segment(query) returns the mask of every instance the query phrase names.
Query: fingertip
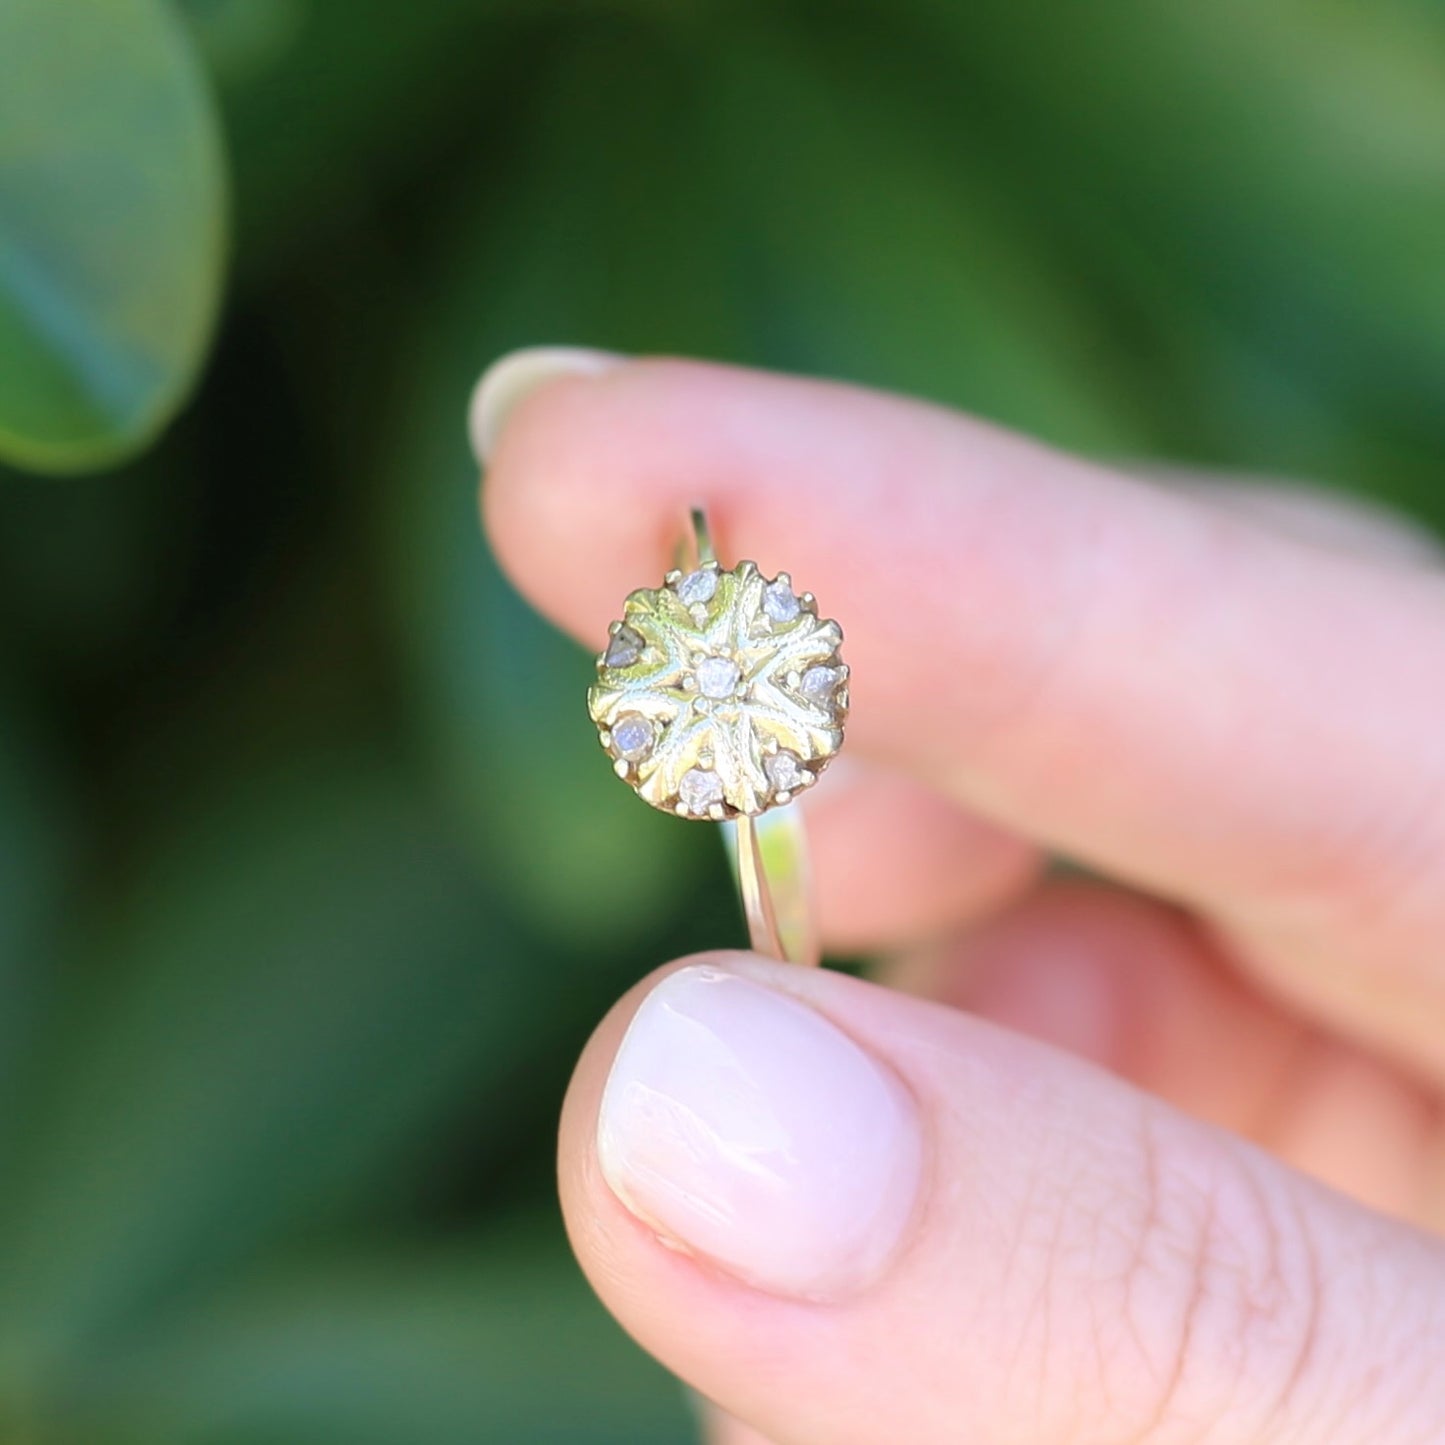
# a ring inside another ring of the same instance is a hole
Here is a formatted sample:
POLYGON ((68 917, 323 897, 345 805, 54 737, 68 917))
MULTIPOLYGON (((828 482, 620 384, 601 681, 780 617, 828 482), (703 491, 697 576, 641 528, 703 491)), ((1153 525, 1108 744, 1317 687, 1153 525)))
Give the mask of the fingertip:
MULTIPOLYGON (((1421 1241, 1075 1060, 964 1015, 829 971, 795 968, 739 952, 681 961, 642 983, 604 1023, 580 1065, 563 1130, 564 1210, 583 1266, 604 1302, 647 1350, 727 1411, 775 1439, 864 1442, 1003 1438, 1028 1409, 1038 1438, 1157 1433, 1159 1426, 1212 1417, 1238 1438, 1260 1438, 1262 1423, 1279 1418, 1278 1378, 1298 1369, 1300 1331, 1318 1326, 1324 1339, 1383 1342, 1351 1360, 1342 1388, 1358 1391, 1394 1354, 1396 1317, 1416 1331, 1437 1290, 1421 1241), (901 1097, 879 1079, 886 1071, 917 1114, 921 1154, 903 1234, 865 1288, 814 1297, 818 1250, 858 1248, 878 1218, 880 1191, 910 1172, 897 1158, 901 1097), (619 1161, 597 1162, 608 1093, 617 1081, 641 1139, 622 1142, 630 1209, 615 1190, 619 1161), (1348 1303, 1383 1256, 1398 1260, 1401 1291, 1364 1318, 1348 1303), (656 1024, 668 1012, 664 1067, 619 1065, 640 1026, 656 1024), (1324 1298, 1345 1303, 1319 1315, 1317 1250, 1355 1274, 1324 1298), (1262 1288, 1269 1290, 1268 1328, 1250 1335, 1249 1371, 1239 1372, 1239 1320, 1256 1318, 1262 1288), (1123 1346, 1100 1353, 1099 1320, 1121 1321, 1123 1346), (836 1200, 796 1176, 823 1163, 836 1200), (1159 1379, 1183 1382, 1160 1404, 1159 1379), (718 1190, 715 1169, 743 1183, 718 1190), (1280 1231, 1277 1217, 1301 1221, 1298 1231, 1280 1231), (815 1239, 800 1229, 799 1197, 815 1239)), ((1303 1393, 1291 1398, 1281 1429, 1298 1429, 1315 1408, 1303 1393)), ((1376 1434, 1351 1406, 1343 1412, 1362 1439, 1376 1434)))
MULTIPOLYGON (((736 1150, 715 1150, 736 1173, 753 1172, 764 1185, 734 1203, 753 1212, 742 1228, 791 1276, 781 1281, 742 1278, 735 1258, 717 1259, 677 1237, 677 1216, 665 1221, 643 1218, 614 1191, 599 1155, 603 1105, 619 1055, 640 1011, 684 974, 721 973, 745 987, 769 992, 782 1010, 810 1012, 816 1028, 836 1034, 822 1052, 863 1053, 856 1028, 843 1032, 826 1002, 837 993, 879 992, 845 975, 781 964, 744 952, 713 952, 686 958, 656 971, 630 991, 604 1019, 582 1055, 564 1106, 559 1167, 564 1219, 580 1264, 603 1302, 638 1342, 684 1380, 739 1419, 767 1423, 778 1416, 778 1401, 802 1393, 802 1411, 823 1421, 827 1438, 856 1439, 835 1429, 862 1397, 887 1395, 889 1368, 881 1366, 876 1380, 858 1379, 852 1400, 839 1390, 844 1357, 854 1348, 856 1302, 874 1297, 870 1288, 827 1299, 796 1297, 797 1263, 785 1258, 790 1249, 814 1250, 795 1217, 772 1242, 765 1236, 780 1221, 767 1187, 768 1149, 751 1155, 744 1131, 758 1120, 757 1081, 725 1069, 715 1076, 714 1099, 703 1103, 740 1119, 736 1150)), ((861 1173, 865 1193, 895 1192, 900 1181, 877 1145, 880 1104, 885 1134, 897 1124, 900 1095, 912 1090, 895 1076, 881 1089, 876 1080, 846 1094, 823 1130, 842 1151, 833 1183, 845 1196, 861 1173)), ((672 1159, 690 1170, 689 1147, 707 1134, 689 1130, 686 1110, 660 1111, 654 1120, 659 1138, 670 1131, 677 1148, 672 1159)), ((807 1085, 807 1073, 774 1033, 758 1029, 756 1017, 747 1023, 763 1053, 774 1052, 793 1080, 807 1085)), ((878 1261, 877 1241, 853 1232, 852 1241, 878 1261)), ((694 1032, 692 1043, 719 1056, 703 1030, 694 1032)), ((825 1212, 807 1223, 815 1234, 830 1230, 825 1212)), ((786 1106, 777 1118, 781 1130, 797 1120, 786 1106)), ((827 1090, 823 1080, 812 1081, 814 1106, 827 1090)), ((639 1086, 635 1100, 646 1108, 647 1090, 639 1086)), ((726 1224, 725 1212, 715 1212, 714 1222, 726 1224)))
POLYGON ((907 1230, 922 1185, 923 1133, 918 1105, 896 1074, 811 1004, 775 981, 779 966, 743 954, 688 962, 666 973, 646 992, 617 1044, 597 1103, 594 1146, 599 1174, 613 1196, 668 1248, 698 1257, 746 1284, 790 1299, 837 1299, 860 1291, 884 1272, 907 1230))
POLYGON ((566 346, 534 346, 506 353, 488 366, 474 387, 468 410, 468 433, 476 461, 485 466, 494 453, 507 422, 521 402, 546 383, 563 376, 596 376, 614 368, 625 359, 615 353, 589 348, 566 346))

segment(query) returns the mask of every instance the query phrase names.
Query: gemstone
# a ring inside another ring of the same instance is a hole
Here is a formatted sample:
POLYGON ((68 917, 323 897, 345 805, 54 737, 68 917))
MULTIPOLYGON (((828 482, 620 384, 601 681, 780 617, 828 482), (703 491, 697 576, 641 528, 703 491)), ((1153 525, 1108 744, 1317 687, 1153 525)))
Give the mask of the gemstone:
POLYGON ((776 792, 793 792, 812 777, 796 754, 784 749, 775 753, 765 756, 763 765, 766 776, 776 792))
POLYGON ((734 693, 740 678, 740 666, 731 658, 717 655, 707 657, 697 664, 695 674, 699 689, 705 696, 715 699, 725 699, 734 693))
POLYGON ((818 702, 830 701, 834 692, 843 680, 845 670, 840 666, 831 666, 819 664, 809 668, 802 676, 800 683, 800 690, 803 695, 818 702))
POLYGON ((646 756, 653 746, 655 731, 653 721, 636 713, 624 715, 614 723, 610 731, 613 746, 618 755, 631 761, 636 761, 646 756))
POLYGON ((763 611, 775 623, 786 623, 796 619, 800 610, 800 603, 787 582, 780 579, 769 584, 764 588, 762 600, 763 611))
POLYGON ((711 600, 715 594, 718 580, 716 570, 707 568, 694 571, 681 578, 676 585, 677 596, 684 602, 690 604, 705 603, 711 600))
POLYGON ((645 646, 645 639, 633 628, 623 624, 612 637, 604 655, 606 665, 614 667, 626 667, 638 660, 645 646))
POLYGON ((679 799, 690 812, 704 815, 712 805, 723 801, 723 786, 721 778, 714 772, 694 767, 684 774, 679 783, 679 799))

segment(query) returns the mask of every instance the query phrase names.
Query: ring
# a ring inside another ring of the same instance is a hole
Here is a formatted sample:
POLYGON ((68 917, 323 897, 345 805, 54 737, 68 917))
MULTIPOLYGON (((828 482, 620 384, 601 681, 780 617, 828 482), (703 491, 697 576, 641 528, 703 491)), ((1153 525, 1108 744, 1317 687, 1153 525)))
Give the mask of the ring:
POLYGON ((816 964, 819 950, 811 903, 803 823, 798 811, 785 806, 812 785, 842 746, 848 706, 848 669, 839 654, 844 635, 837 621, 820 618, 813 593, 795 593, 789 573, 766 579, 751 560, 722 569, 703 510, 693 507, 674 568, 659 587, 631 592, 597 662, 597 681, 588 691, 588 710, 617 774, 650 805, 683 818, 715 820, 724 826, 754 949, 785 961, 816 964))

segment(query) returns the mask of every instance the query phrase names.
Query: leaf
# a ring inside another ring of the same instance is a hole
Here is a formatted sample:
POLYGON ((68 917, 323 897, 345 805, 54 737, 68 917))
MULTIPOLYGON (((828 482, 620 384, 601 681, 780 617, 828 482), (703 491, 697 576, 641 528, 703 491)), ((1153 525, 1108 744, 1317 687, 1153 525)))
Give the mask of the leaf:
POLYGON ((7 0, 0 8, 0 458, 39 472, 77 471, 111 464, 145 445, 180 407, 202 361, 217 310, 221 282, 225 203, 222 148, 208 86, 180 25, 162 0, 7 0))
POLYGON ((309 1439, 369 1445, 680 1445, 693 1436, 681 1388, 624 1336, 596 1302, 556 1230, 545 1235, 531 1224, 494 1229, 485 1242, 447 1245, 430 1251, 379 1250, 362 1260, 309 1265, 290 1277, 265 1277, 120 1349, 84 1375, 51 1428, 58 1445, 290 1445, 309 1439))
MULTIPOLYGON (((0 1204, 0 1380, 36 1392, 95 1340, 134 1329, 149 1310, 212 1284, 266 1242, 305 1223, 330 1218, 359 1188, 375 1197, 390 1168, 415 1168, 463 1086, 500 1091, 535 1054, 558 1010, 518 966, 517 951, 447 832, 376 759, 364 755, 306 764, 213 802, 190 819, 182 845, 155 855, 111 926, 95 931, 89 967, 71 967, 77 983, 26 1111, 27 1132, 0 1204)), ((473 1136, 504 1135, 511 1113, 475 1120, 473 1136)))

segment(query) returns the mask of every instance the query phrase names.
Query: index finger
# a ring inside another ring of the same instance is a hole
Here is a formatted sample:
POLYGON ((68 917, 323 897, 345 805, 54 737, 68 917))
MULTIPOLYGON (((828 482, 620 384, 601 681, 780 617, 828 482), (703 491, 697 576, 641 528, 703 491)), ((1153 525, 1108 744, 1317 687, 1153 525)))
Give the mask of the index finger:
POLYGON ((537 605, 578 636, 598 645, 627 592, 662 573, 687 504, 705 504, 726 552, 790 574, 843 624, 851 673, 850 746, 910 767, 988 817, 1126 879, 1211 910, 1255 949, 1283 984, 1357 1024, 1362 967, 1390 970, 1367 1010, 1385 1033, 1439 1059, 1437 1018, 1445 985, 1429 944, 1442 925, 1439 880, 1445 849, 1445 583, 1437 572, 1379 567, 944 410, 843 386, 677 361, 636 361, 536 388, 513 410, 494 450, 483 500, 500 560, 537 605), (1419 1021, 1420 987, 1431 990, 1435 1018, 1419 1021))

